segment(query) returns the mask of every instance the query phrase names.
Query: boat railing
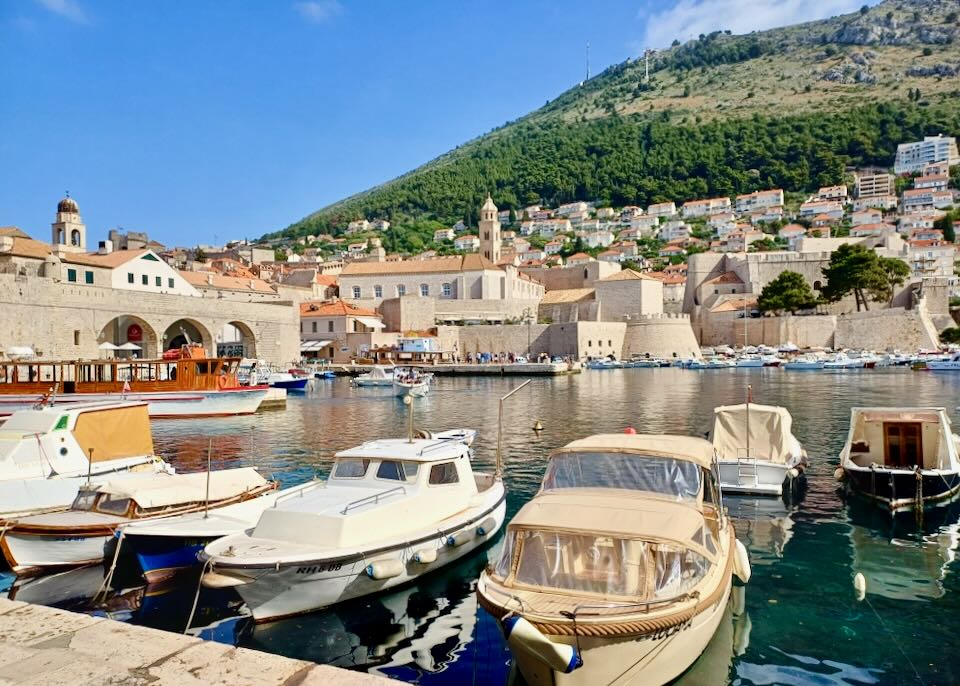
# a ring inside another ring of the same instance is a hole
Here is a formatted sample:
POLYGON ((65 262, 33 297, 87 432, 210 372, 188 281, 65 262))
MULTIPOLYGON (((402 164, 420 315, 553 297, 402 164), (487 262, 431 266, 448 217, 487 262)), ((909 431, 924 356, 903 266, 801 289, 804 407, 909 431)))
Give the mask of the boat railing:
POLYGON ((437 450, 444 449, 448 449, 450 445, 450 439, 437 439, 433 439, 439 442, 424 447, 420 450, 419 455, 423 455, 431 452, 437 450))
POLYGON ((369 504, 378 504, 381 498, 385 498, 394 494, 398 493, 406 494, 406 488, 403 486, 396 486, 396 487, 383 491, 349 502, 340 513, 345 515, 352 509, 369 504))
POLYGON ((272 507, 276 507, 280 503, 295 497, 303 497, 304 493, 318 487, 323 486, 323 483, 318 481, 311 481, 293 489, 286 493, 277 496, 272 507))

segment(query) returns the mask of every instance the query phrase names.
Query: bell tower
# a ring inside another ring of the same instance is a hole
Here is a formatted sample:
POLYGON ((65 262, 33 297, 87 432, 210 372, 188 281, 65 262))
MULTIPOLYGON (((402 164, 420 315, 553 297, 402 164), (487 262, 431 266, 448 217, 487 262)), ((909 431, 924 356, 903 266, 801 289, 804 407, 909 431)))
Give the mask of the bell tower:
POLYGON ((68 191, 66 197, 58 203, 55 220, 52 224, 52 238, 51 242, 54 250, 69 252, 86 252, 86 228, 81 219, 77 203, 71 198, 68 191))
POLYGON ((489 193, 480 210, 479 232, 480 236, 480 254, 495 264, 501 258, 501 226, 498 216, 498 208, 493 202, 489 193))

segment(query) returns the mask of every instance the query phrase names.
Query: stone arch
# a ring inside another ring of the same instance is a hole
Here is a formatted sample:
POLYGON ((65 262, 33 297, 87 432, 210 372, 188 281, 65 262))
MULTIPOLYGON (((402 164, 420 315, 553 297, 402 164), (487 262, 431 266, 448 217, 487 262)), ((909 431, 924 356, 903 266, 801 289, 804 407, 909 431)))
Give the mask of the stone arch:
POLYGON ((162 350, 178 349, 182 345, 188 342, 201 343, 208 355, 214 355, 214 339, 208 328, 202 323, 194 319, 188 318, 182 318, 174 321, 165 328, 162 339, 162 350))
POLYGON ((82 238, 81 233, 78 229, 74 229, 71 233, 71 246, 82 247, 82 238))
POLYGON ((251 358, 257 358, 256 335, 251 326, 242 321, 234 320, 225 324, 219 331, 216 338, 218 355, 229 356, 237 356, 251 358))
POLYGON ((813 290, 818 291, 822 290, 822 286, 821 281, 817 280, 813 282, 813 290))
POLYGON ((155 328, 145 320, 135 315, 120 315, 107 322, 98 335, 98 344, 108 342, 118 346, 128 343, 133 343, 142 349, 138 351, 116 351, 116 356, 135 356, 141 358, 154 358, 159 357, 159 340, 155 328))

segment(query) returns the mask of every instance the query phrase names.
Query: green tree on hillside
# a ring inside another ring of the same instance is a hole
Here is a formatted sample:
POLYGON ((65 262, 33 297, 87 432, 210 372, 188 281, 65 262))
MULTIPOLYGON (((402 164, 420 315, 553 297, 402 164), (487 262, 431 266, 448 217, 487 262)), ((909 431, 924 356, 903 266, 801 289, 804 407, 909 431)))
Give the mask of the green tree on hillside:
POLYGON ((886 279, 886 283, 882 289, 871 291, 876 301, 886 300, 891 303, 895 292, 895 288, 902 285, 910 275, 911 271, 909 265, 905 262, 897 258, 879 257, 878 260, 879 266, 885 275, 886 279))
POLYGON ((881 258, 874 251, 859 244, 845 244, 832 253, 829 266, 821 269, 828 282, 821 292, 824 299, 829 302, 838 302, 848 294, 853 292, 858 312, 862 308, 869 311, 868 294, 877 302, 891 299, 895 286, 902 284, 910 273, 909 266, 900 260, 893 258, 881 258))
POLYGON ((783 272, 765 286, 758 299, 758 307, 761 312, 767 312, 788 311, 792 313, 799 309, 806 309, 815 306, 816 299, 810 286, 801 274, 789 270, 783 272))

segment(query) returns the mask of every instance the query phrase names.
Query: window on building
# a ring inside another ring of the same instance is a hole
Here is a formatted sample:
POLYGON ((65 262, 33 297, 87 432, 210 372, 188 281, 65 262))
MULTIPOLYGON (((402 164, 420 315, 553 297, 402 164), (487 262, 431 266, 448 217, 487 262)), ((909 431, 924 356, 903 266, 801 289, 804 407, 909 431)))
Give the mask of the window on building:
POLYGON ((127 276, 127 280, 129 284, 133 284, 135 282, 135 278, 133 273, 128 273, 127 276))
POLYGON ((383 296, 383 290, 381 285, 375 285, 374 288, 374 297, 377 298, 382 298, 383 296))
POLYGON ((156 277, 155 278, 155 284, 157 288, 162 287, 162 277, 158 276, 156 277))
POLYGON ((67 269, 67 278, 68 282, 77 282, 77 273, 76 269, 67 269))
POLYGON ((420 284, 420 296, 425 297, 429 296, 429 285, 424 283, 425 284, 420 284))
POLYGON ((335 321, 332 320, 328 321, 328 332, 333 332, 334 330, 334 322, 335 321))
POLYGON ((172 278, 168 278, 168 287, 172 289, 174 288, 174 278, 170 277, 172 278))
POLYGON ((80 331, 78 330, 74 330, 73 335, 74 341, 74 345, 76 346, 80 345, 80 331))
POLYGON ((361 295, 361 288, 358 286, 354 286, 352 289, 353 298, 356 299, 360 299, 361 295))
POLYGON ((455 462, 446 462, 437 464, 431 466, 428 483, 431 485, 458 484, 458 477, 455 462))
POLYGON ((89 285, 90 285, 94 284, 94 273, 91 271, 85 271, 85 283, 89 285))
POLYGON ((148 275, 144 274, 141 278, 142 285, 147 286, 149 283, 149 279, 148 275))
POLYGON ((608 340, 608 347, 611 347, 612 349, 612 340, 608 340))
POLYGON ((584 279, 588 279, 589 277, 588 273, 588 269, 585 268, 583 271, 583 277, 584 279))
POLYGON ((405 285, 401 284, 396 286, 397 292, 397 296, 405 296, 406 292, 405 285))
POLYGON ((312 331, 313 333, 317 333, 318 327, 318 325, 316 321, 312 322, 312 331))
POLYGON ((588 340, 588 344, 587 346, 588 348, 592 347, 592 340, 588 340))
POLYGON ((442 293, 443 297, 451 297, 452 293, 452 287, 450 283, 442 283, 442 293))

